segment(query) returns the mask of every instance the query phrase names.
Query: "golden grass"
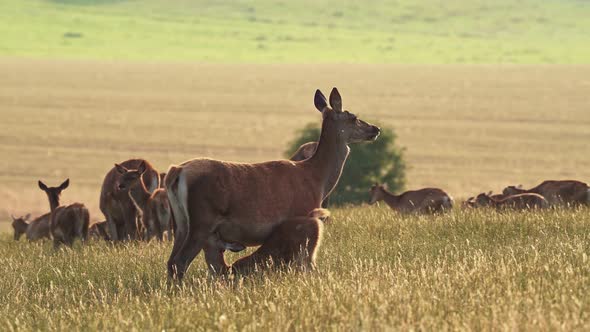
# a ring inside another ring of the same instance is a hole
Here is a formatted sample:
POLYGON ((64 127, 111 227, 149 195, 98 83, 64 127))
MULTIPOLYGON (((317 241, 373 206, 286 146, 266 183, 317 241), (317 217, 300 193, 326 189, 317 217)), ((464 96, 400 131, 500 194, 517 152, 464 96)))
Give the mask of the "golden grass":
POLYGON ((54 185, 69 176, 72 186, 63 195, 63 202, 81 201, 89 206, 94 220, 103 218, 98 209, 99 190, 104 175, 114 163, 132 157, 145 157, 159 169, 166 170, 169 165, 197 156, 252 162, 279 158, 297 129, 320 118, 311 101, 316 87, 327 91, 337 85, 343 96, 345 106, 363 118, 396 129, 400 144, 407 148, 408 188, 436 186, 446 189, 456 198, 487 190, 498 190, 509 184, 532 185, 544 179, 574 178, 587 182, 590 178, 590 128, 590 66, 495 66, 309 65, 219 65, 207 64, 26 60, 4 58, 0 62, 0 156, 0 219, 5 220, 8 214, 41 213, 48 209, 46 198, 36 185, 38 178, 54 185))
POLYGON ((563 210, 527 213, 498 213, 486 210, 456 211, 437 217, 402 217, 392 214, 386 206, 334 209, 333 223, 326 225, 324 241, 318 255, 318 271, 306 273, 288 271, 262 272, 244 279, 220 280, 208 276, 202 255, 197 257, 181 289, 169 289, 166 283, 165 262, 172 246, 168 243, 145 243, 114 246, 99 242, 54 252, 50 242, 39 243, 13 242, 6 234, 0 235, 0 330, 106 330, 120 331, 139 330, 160 331, 209 330, 242 331, 411 330, 532 330, 590 330, 590 267, 588 263, 590 210, 563 210))

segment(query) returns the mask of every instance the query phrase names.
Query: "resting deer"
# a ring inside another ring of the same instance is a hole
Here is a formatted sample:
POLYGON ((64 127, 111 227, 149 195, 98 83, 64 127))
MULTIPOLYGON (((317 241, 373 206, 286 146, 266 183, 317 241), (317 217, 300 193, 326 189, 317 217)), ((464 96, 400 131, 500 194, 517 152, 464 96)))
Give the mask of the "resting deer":
MULTIPOLYGON (((335 87, 330 95, 330 107, 321 91, 316 91, 314 103, 323 116, 322 129, 317 149, 311 158, 295 162, 287 160, 272 161, 254 164, 245 164, 206 159, 194 159, 170 168, 166 177, 166 188, 176 222, 177 230, 173 248, 168 263, 168 276, 181 280, 190 264, 198 253, 203 249, 209 270, 220 274, 229 270, 222 253, 215 245, 218 240, 250 246, 265 245, 268 239, 277 239, 284 244, 289 243, 290 248, 304 248, 308 250, 287 254, 283 262, 306 262, 312 266, 319 242, 313 240, 321 237, 322 225, 317 218, 306 218, 312 211, 320 207, 321 203, 335 187, 349 153, 349 143, 375 140, 380 132, 379 128, 358 119, 355 115, 343 110, 341 98, 335 87), (295 229, 302 231, 283 234, 283 229, 295 229)), ((249 266, 249 262, 270 259, 271 255, 262 251, 240 260, 240 265, 249 266)))
POLYGON ((90 226, 88 232, 89 237, 97 239, 102 239, 106 241, 110 240, 107 229, 106 221, 102 221, 100 222, 96 222, 91 225, 90 226))
POLYGON ((403 214, 408 213, 434 213, 448 211, 452 209, 453 203, 452 197, 442 190, 437 188, 427 188, 411 191, 407 191, 399 195, 395 195, 388 191, 385 185, 374 184, 369 191, 370 195, 370 205, 382 200, 392 209, 403 214))
POLYGON ((543 208, 547 208, 549 205, 547 200, 542 196, 538 194, 530 193, 511 195, 501 199, 496 199, 485 193, 480 193, 475 199, 475 204, 478 206, 488 206, 500 209, 512 209, 521 210, 543 208))
POLYGON ((535 187, 527 190, 513 186, 508 186, 502 192, 507 195, 511 195, 527 193, 533 193, 541 195, 546 198, 550 205, 567 205, 590 204, 590 189, 587 184, 579 181, 571 180, 561 180, 557 181, 553 180, 547 180, 535 187))
MULTIPOLYGON (((100 209, 103 213, 106 219, 109 236, 113 242, 138 238, 138 214, 135 206, 126 191, 122 191, 118 188, 121 175, 114 166, 106 175, 101 189, 100 204, 100 209)), ((142 159, 132 159, 119 163, 124 167, 131 169, 136 169, 144 161, 147 169, 143 177, 144 182, 150 193, 159 188, 159 173, 146 161, 142 159)))
POLYGON ((30 222, 27 222, 30 217, 30 214, 25 215, 27 216, 17 218, 13 216, 11 216, 13 220, 12 225, 14 232, 14 240, 17 242, 24 233, 29 241, 33 241, 45 238, 50 238, 50 213, 45 214, 40 216, 30 222))
POLYGON ((60 206, 59 202, 61 193, 65 189, 69 186, 69 179, 66 179, 59 187, 48 187, 41 181, 38 182, 39 188, 46 193, 49 201, 51 213, 50 230, 54 243, 54 247, 58 247, 62 244, 71 246, 76 238, 80 238, 83 242, 87 241, 89 222, 89 213, 87 208, 81 203, 75 203, 65 206, 60 206))
POLYGON ((143 180, 143 175, 148 169, 146 163, 142 162, 137 169, 129 169, 119 164, 115 164, 116 170, 120 173, 119 190, 127 192, 140 214, 140 218, 143 226, 146 231, 147 241, 156 236, 160 240, 162 240, 163 232, 167 231, 168 240, 172 240, 172 233, 173 229, 170 206, 165 189, 159 188, 150 193, 143 180))

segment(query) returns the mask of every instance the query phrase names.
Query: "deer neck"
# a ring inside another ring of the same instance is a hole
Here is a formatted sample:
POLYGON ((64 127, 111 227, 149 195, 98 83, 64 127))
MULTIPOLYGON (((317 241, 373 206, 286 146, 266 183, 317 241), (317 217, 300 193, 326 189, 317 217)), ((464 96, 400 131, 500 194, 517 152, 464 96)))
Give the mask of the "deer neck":
POLYGON ((323 121, 321 133, 317 148, 313 156, 305 161, 311 166, 316 177, 319 181, 319 186, 322 191, 322 200, 326 198, 332 191, 337 184, 350 150, 345 141, 341 139, 336 127, 329 119, 323 121))
POLYGON ((137 183, 130 187, 129 192, 129 196, 139 210, 143 211, 150 197, 150 194, 142 180, 137 182, 137 183))
POLYGON ((48 198, 50 206, 50 211, 53 212, 60 204, 60 199, 58 195, 51 194, 47 193, 48 198))
POLYGON ((392 194, 392 193, 383 188, 381 189, 382 193, 383 201, 389 206, 393 209, 397 209, 399 204, 399 200, 400 196, 392 194))

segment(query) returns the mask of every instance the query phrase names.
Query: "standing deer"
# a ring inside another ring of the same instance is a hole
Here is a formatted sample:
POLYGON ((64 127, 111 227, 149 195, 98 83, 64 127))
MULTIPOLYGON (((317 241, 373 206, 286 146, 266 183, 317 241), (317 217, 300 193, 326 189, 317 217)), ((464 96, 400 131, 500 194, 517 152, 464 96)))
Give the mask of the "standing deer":
POLYGON ((448 211, 452 209, 453 203, 452 197, 442 190, 437 188, 427 188, 411 191, 407 191, 399 195, 395 195, 388 191, 385 185, 374 184, 369 190, 370 196, 370 205, 382 200, 392 209, 404 214, 409 213, 434 213, 448 211))
POLYGON ((14 240, 18 241, 22 235, 22 234, 26 234, 26 238, 30 241, 33 241, 45 238, 50 239, 50 212, 40 216, 28 223, 27 222, 31 214, 28 214, 24 217, 17 218, 13 216, 11 216, 13 220, 12 225, 14 232, 14 240))
MULTIPOLYGON (((100 204, 100 209, 106 218, 108 231, 110 239, 115 242, 125 240, 138 238, 138 214, 135 206, 127 192, 119 189, 119 183, 121 175, 114 166, 106 175, 101 189, 100 204)), ((130 159, 119 164, 129 169, 137 169, 142 162, 145 162, 146 167, 146 171, 142 177, 147 188, 150 193, 159 188, 159 173, 146 161, 142 159, 130 159)))
POLYGON ((69 179, 66 179, 59 187, 48 187, 41 181, 38 182, 39 188, 46 193, 50 204, 51 216, 50 227, 50 231, 54 241, 54 247, 56 248, 63 244, 71 247, 76 237, 80 238, 83 242, 87 241, 89 222, 89 213, 87 208, 81 203, 75 203, 65 206, 60 206, 59 202, 61 193, 65 189, 69 186, 69 179))
POLYGON ((500 209, 512 209, 521 210, 543 208, 547 208, 549 205, 548 201, 542 196, 534 193, 530 193, 511 195, 501 199, 496 199, 485 193, 480 193, 475 199, 475 204, 478 206, 488 206, 500 209))
POLYGON ((590 204, 590 189, 587 184, 579 181, 571 180, 561 180, 557 181, 553 180, 547 180, 535 187, 527 190, 513 186, 508 186, 502 192, 507 195, 511 195, 527 193, 533 193, 541 195, 546 198, 550 205, 567 205, 590 204))
POLYGON ((171 211, 167 195, 165 189, 159 188, 150 193, 143 180, 143 174, 147 171, 147 167, 146 163, 142 162, 137 169, 129 169, 119 164, 115 164, 115 168, 121 175, 119 182, 119 190, 127 192, 140 214, 140 218, 143 226, 146 231, 147 240, 150 240, 154 236, 161 240, 164 231, 167 231, 168 240, 172 240, 172 232, 173 228, 171 211))
MULTIPOLYGON (((194 159, 170 168, 166 177, 166 188, 176 222, 177 230, 173 247, 168 263, 168 275, 181 281, 190 263, 202 249, 210 271, 220 273, 228 271, 223 254, 215 245, 220 239, 227 243, 238 243, 249 246, 265 245, 269 239, 276 239, 283 244, 289 243, 291 248, 306 248, 289 253, 283 258, 285 263, 299 263, 314 267, 314 257, 319 245, 322 229, 321 223, 318 218, 305 218, 314 210, 320 207, 321 203, 330 193, 337 183, 349 153, 349 143, 375 140, 380 133, 380 129, 359 119, 354 114, 342 110, 342 99, 335 87, 330 94, 330 108, 322 93, 317 89, 313 103, 323 116, 321 135, 317 149, 311 158, 301 161, 280 160, 253 164, 227 162, 209 159, 194 159), (283 232, 297 228, 298 232, 283 232)), ((240 260, 240 266, 250 266, 248 262, 272 258, 269 253, 258 252, 240 260)))

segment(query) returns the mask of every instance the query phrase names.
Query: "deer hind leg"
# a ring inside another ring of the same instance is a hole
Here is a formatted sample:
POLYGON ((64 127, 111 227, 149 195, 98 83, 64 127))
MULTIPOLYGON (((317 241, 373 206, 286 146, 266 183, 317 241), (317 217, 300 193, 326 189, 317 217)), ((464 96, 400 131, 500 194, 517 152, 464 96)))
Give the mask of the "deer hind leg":
POLYGON ((260 248, 250 255, 242 258, 235 262, 232 266, 232 270, 237 273, 248 273, 254 271, 257 267, 266 268, 276 265, 278 266, 291 264, 297 267, 301 267, 305 269, 314 268, 315 264, 315 257, 320 244, 323 231, 323 225, 320 219, 311 217, 297 217, 285 221, 275 229, 267 240, 260 248))

